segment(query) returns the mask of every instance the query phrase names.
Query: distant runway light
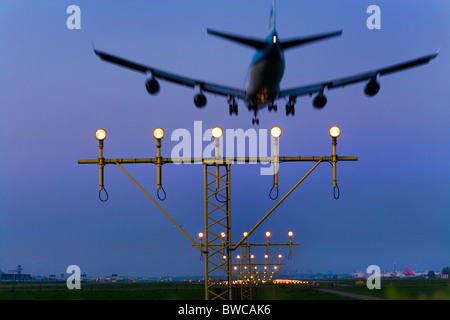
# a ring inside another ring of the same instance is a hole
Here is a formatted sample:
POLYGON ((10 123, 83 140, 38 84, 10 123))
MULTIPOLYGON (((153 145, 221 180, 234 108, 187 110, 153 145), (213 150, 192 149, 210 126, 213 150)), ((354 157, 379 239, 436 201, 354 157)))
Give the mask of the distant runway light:
POLYGON ((100 141, 105 139, 106 137, 106 130, 102 129, 97 129, 95 133, 95 135, 96 139, 100 140, 100 141))

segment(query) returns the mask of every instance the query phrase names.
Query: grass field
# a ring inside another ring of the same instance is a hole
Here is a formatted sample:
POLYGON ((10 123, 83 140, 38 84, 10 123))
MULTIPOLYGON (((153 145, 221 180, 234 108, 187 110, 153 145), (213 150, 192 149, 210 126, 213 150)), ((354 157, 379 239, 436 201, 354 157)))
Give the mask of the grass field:
MULTIPOLYGON (((204 285, 200 283, 178 282, 122 282, 110 283, 105 282, 89 283, 83 282, 80 290, 68 290, 65 282, 1 282, 0 287, 0 300, 204 300, 204 285)), ((322 282, 318 286, 296 285, 272 285, 258 286, 254 291, 256 295, 255 300, 345 300, 354 298, 341 296, 333 293, 323 292, 317 289, 329 289, 361 295, 370 296, 392 300, 450 300, 450 281, 442 279, 395 279, 381 280, 381 290, 369 290, 365 285, 355 284, 355 280, 326 281, 322 282)), ((241 291, 237 289, 235 293, 241 291)))

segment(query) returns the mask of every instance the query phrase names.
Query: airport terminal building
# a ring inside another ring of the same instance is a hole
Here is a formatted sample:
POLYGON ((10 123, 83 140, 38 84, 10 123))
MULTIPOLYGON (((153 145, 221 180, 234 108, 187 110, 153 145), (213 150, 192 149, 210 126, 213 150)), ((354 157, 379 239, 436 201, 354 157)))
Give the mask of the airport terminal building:
MULTIPOLYGON (((0 272, 0 281, 30 281, 34 279, 28 274, 23 274, 19 271, 20 272, 14 272, 4 273, 1 269, 0 272)), ((18 270, 21 270, 19 267, 18 270)), ((18 271, 16 270, 15 270, 13 271, 18 271)))

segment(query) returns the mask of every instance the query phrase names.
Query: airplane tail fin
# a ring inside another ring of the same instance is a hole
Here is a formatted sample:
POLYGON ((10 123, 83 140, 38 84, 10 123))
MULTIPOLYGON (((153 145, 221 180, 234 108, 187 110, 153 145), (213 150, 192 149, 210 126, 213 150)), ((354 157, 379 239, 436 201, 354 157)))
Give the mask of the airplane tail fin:
POLYGON ((332 37, 340 36, 342 34, 342 30, 338 31, 337 31, 329 33, 319 34, 311 36, 299 38, 292 39, 283 41, 279 44, 281 49, 283 50, 291 48, 296 46, 303 45, 308 43, 325 39, 332 37))
POLYGON ((252 47, 260 50, 265 48, 267 44, 266 42, 261 40, 252 38, 239 36, 221 32, 209 29, 206 30, 208 34, 217 36, 236 42, 240 43, 244 45, 252 47))
POLYGON ((272 0, 271 8, 270 13, 269 28, 269 32, 273 31, 276 27, 276 11, 275 13, 276 5, 276 0, 272 0))

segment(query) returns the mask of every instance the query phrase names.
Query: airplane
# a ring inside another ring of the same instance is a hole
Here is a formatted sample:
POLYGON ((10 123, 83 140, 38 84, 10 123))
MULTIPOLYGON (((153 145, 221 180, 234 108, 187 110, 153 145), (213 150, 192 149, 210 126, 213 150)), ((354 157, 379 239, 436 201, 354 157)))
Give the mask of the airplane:
POLYGON ((438 53, 432 54, 386 67, 354 75, 341 78, 298 87, 280 90, 280 85, 285 69, 284 51, 299 46, 342 35, 342 30, 283 40, 278 35, 276 29, 275 0, 272 1, 269 24, 269 34, 264 40, 216 31, 211 29, 207 29, 208 34, 226 39, 256 49, 248 71, 247 80, 245 89, 236 88, 220 85, 175 74, 118 57, 94 48, 94 52, 103 60, 148 75, 145 84, 148 94, 155 95, 160 91, 159 79, 194 88, 194 105, 199 108, 205 108, 207 101, 205 92, 228 97, 229 111, 230 115, 238 113, 237 99, 243 100, 249 111, 253 111, 254 117, 251 124, 259 124, 258 111, 267 106, 269 111, 277 111, 276 99, 286 99, 286 115, 295 115, 295 104, 298 96, 316 94, 312 102, 315 109, 322 109, 328 101, 323 91, 337 88, 364 81, 368 81, 364 89, 365 94, 370 97, 375 96, 380 89, 379 77, 413 67, 428 63, 438 55, 438 53))

